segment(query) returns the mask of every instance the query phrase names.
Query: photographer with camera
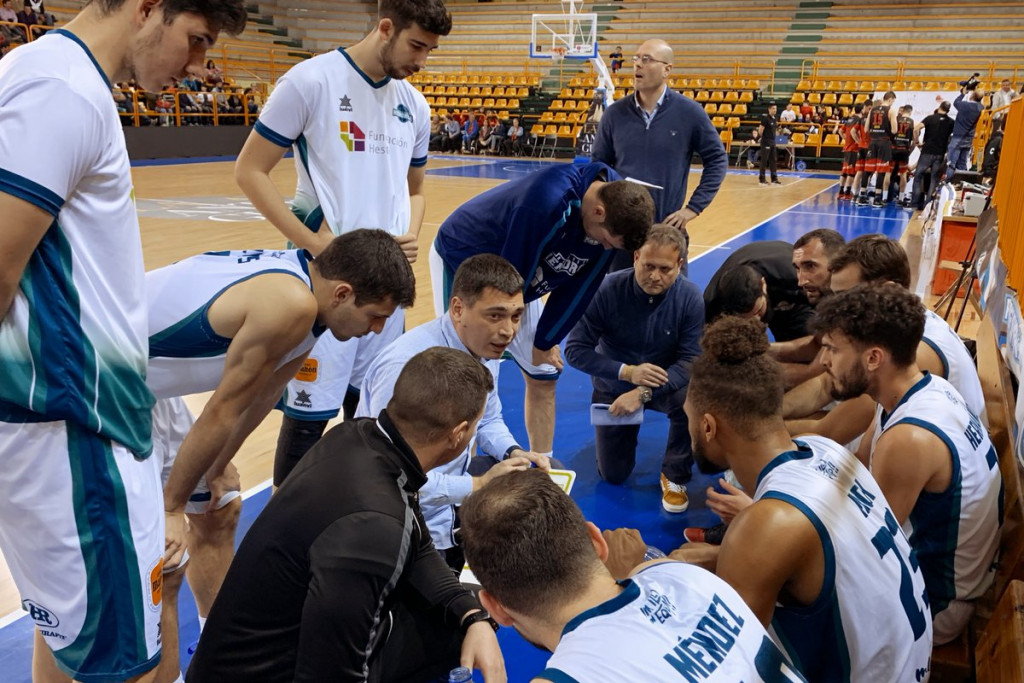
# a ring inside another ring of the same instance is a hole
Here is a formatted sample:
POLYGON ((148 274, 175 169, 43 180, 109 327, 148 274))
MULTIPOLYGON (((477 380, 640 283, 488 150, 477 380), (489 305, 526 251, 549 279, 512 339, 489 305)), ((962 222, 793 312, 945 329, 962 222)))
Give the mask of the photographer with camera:
POLYGON ((972 146, 976 125, 983 109, 982 100, 986 93, 978 81, 979 73, 975 73, 968 80, 960 82, 961 89, 960 94, 955 100, 953 104, 957 111, 952 137, 947 151, 948 161, 945 180, 950 181, 957 170, 965 170, 971 154, 972 146))

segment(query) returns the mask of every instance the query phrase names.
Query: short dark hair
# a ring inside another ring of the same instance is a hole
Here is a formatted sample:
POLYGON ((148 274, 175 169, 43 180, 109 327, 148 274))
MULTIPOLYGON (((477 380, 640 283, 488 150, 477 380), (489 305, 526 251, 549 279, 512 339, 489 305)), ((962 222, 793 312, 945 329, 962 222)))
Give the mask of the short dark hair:
POLYGON ((901 106, 899 110, 901 112, 910 112, 913 110, 913 106, 911 104, 908 104, 901 106))
POLYGON ((395 382, 393 394, 387 406, 388 413, 400 427, 408 431, 410 435, 426 442, 435 442, 464 421, 472 422, 482 414, 488 393, 494 389, 493 377, 488 369, 470 354, 460 350, 444 347, 432 347, 420 352, 407 361, 395 382))
POLYGON ((794 243, 794 250, 805 247, 811 242, 815 240, 820 241, 825 252, 830 260, 845 244, 845 238, 837 231, 831 229, 819 228, 804 234, 794 243))
POLYGON ((925 310, 921 301, 904 287, 887 283, 866 283, 837 294, 819 303, 811 324, 814 334, 818 336, 837 331, 850 339, 860 347, 879 346, 888 351, 896 365, 904 368, 915 362, 917 348, 922 339, 925 322, 925 310))
POLYGON ((756 319, 726 316, 708 326, 701 341, 702 354, 693 363, 688 395, 694 409, 700 414, 709 413, 727 418, 734 427, 752 436, 758 436, 757 425, 781 416, 784 388, 781 366, 767 354, 769 344, 763 323, 756 319))
POLYGON ((639 249, 645 241, 648 232, 654 221, 654 204, 651 195, 642 185, 624 180, 605 183, 598 191, 598 199, 604 204, 606 219, 606 227, 612 235, 623 237, 623 249, 629 252, 639 249))
POLYGON ((463 546, 467 561, 481 585, 505 607, 526 615, 546 615, 579 597, 602 566, 591 542, 582 513, 572 499, 541 470, 533 469, 511 473, 495 479, 467 498, 460 511, 463 546))
POLYGON ((854 112, 858 114, 862 112, 864 108, 864 104, 863 102, 859 102, 854 105, 854 112))
POLYGON ((938 107, 938 111, 945 113, 949 112, 951 108, 950 102, 943 100, 938 107))
POLYGON ((909 259, 904 249, 898 242, 880 234, 861 235, 849 242, 830 260, 829 267, 830 272, 835 273, 852 264, 859 265, 863 282, 882 282, 891 281, 909 289, 911 281, 911 273, 909 259))
POLYGON ((652 226, 648 233, 643 245, 660 246, 674 248, 682 259, 686 254, 686 242, 681 230, 667 224, 659 223, 652 226))
POLYGON ((888 100, 895 100, 896 96, 895 92, 891 91, 887 91, 883 97, 883 101, 888 100))
POLYGON ((721 274, 718 280, 713 299, 705 301, 706 309, 706 320, 710 322, 724 315, 739 315, 749 313, 759 298, 765 294, 762 285, 763 275, 750 265, 739 265, 730 268, 721 274))
MULTIPOLYGON (((248 16, 244 0, 162 0, 161 6, 165 23, 169 24, 180 14, 185 13, 199 15, 206 19, 211 30, 217 32, 223 31, 233 36, 240 34, 245 28, 248 16)), ((87 4, 96 4, 103 14, 110 14, 120 9, 126 0, 90 0, 87 4)))
POLYGON ((488 287, 508 295, 523 291, 524 281, 522 277, 511 263, 498 254, 476 254, 466 259, 456 271, 452 285, 451 295, 459 297, 467 306, 472 306, 488 287))
POLYGON ((450 32, 452 27, 452 18, 442 0, 379 0, 379 19, 390 19, 398 34, 415 23, 426 32, 446 37, 450 32))
POLYGON ((374 303, 390 299, 397 306, 404 308, 412 306, 415 300, 415 276, 406 256, 392 235, 380 229, 357 229, 336 237, 312 262, 318 273, 327 280, 343 281, 351 285, 354 291, 356 304, 374 303))

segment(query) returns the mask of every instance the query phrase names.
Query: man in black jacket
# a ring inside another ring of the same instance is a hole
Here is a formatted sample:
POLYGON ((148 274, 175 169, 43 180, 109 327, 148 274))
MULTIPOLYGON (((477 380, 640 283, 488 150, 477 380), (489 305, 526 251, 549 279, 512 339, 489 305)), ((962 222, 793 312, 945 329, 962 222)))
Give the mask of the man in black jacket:
POLYGON ((460 455, 472 438, 493 380, 486 368, 470 355, 454 349, 431 348, 411 358, 398 378, 393 397, 378 419, 359 419, 338 425, 311 449, 272 498, 242 542, 210 614, 186 679, 190 682, 283 681, 429 681, 461 664, 481 669, 487 682, 505 682, 504 666, 489 616, 470 592, 463 588, 434 548, 418 505, 417 491, 426 481, 426 472, 460 455))

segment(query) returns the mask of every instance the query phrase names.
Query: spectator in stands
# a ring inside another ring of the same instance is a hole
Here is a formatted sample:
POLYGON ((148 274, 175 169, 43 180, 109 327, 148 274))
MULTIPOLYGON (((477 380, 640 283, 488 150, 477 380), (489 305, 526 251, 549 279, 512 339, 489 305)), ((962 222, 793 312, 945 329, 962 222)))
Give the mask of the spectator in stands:
POLYGON ((500 120, 495 110, 488 110, 486 113, 486 121, 488 126, 492 131, 498 127, 500 123, 500 120))
POLYGON ((475 115, 468 116, 463 127, 463 152, 468 153, 473 153, 475 144, 480 132, 481 127, 479 121, 475 115))
POLYGON ((799 111, 799 120, 806 123, 810 121, 814 112, 814 108, 805 96, 805 100, 801 105, 799 111))
POLYGON ((610 69, 613 74, 623 67, 623 54, 621 46, 617 46, 613 52, 609 56, 611 63, 610 69))
POLYGON ((489 143, 489 152, 495 155, 499 153, 504 142, 507 130, 506 125, 498 119, 496 125, 492 127, 489 143))
MULTIPOLYGON (((23 28, 19 26, 9 25, 2 25, 0 28, 0 37, 5 38, 4 45, 9 48, 14 43, 26 42, 28 38, 23 28)), ((4 22, 19 23, 19 18, 17 13, 12 7, 12 0, 4 0, 0 13, 0 21, 4 22)))
MULTIPOLYGON (((645 41, 633 56, 635 92, 609 106, 600 120, 591 158, 611 165, 621 176, 645 182, 655 202, 655 222, 664 223, 681 230, 688 245, 687 223, 702 213, 715 197, 728 170, 728 158, 718 132, 701 105, 669 88, 667 83, 673 64, 673 50, 664 40, 653 39, 645 41), (687 200, 687 184, 692 156, 695 152, 701 157, 703 168, 699 185, 687 200)), ((632 267, 633 254, 620 250, 616 254, 610 271, 632 267)), ((686 252, 681 272, 687 273, 686 252)))
POLYGON ((18 20, 16 11, 12 7, 12 0, 3 0, 2 7, 0 7, 0 21, 9 22, 17 22, 18 20))
MULTIPOLYGON (((992 94, 991 107, 993 110, 1008 106, 1010 102, 1019 97, 1018 93, 1013 89, 1009 79, 1003 79, 1001 83, 1001 87, 992 94)), ((1005 111, 994 114, 994 118, 1000 118, 1005 115, 1005 111)))
POLYGON ((457 152, 461 146, 462 131, 458 120, 451 116, 446 115, 445 119, 444 130, 445 137, 442 143, 442 151, 451 152, 457 152))
POLYGON ((761 136, 760 127, 752 129, 750 141, 751 145, 747 150, 746 154, 747 160, 747 168, 752 169, 759 166, 760 154, 760 144, 761 136))
POLYGON ((121 121, 125 125, 130 125, 130 118, 120 115, 129 112, 129 102, 121 87, 120 83, 111 88, 112 96, 121 121))
POLYGON ((256 92, 251 87, 247 87, 243 92, 243 101, 250 115, 258 115, 260 107, 256 92))
POLYGON ((17 13, 17 21, 22 24, 26 25, 31 33, 31 27, 39 23, 39 17, 30 4, 26 4, 21 12, 17 13))
POLYGON ((506 156, 519 156, 522 152, 524 141, 524 130, 518 117, 513 117, 511 122, 507 129, 505 138, 503 142, 503 154, 506 156))
POLYGON ((214 60, 208 59, 205 66, 205 82, 212 87, 222 83, 223 79, 221 70, 217 68, 214 60))
POLYGON ((977 123, 983 109, 982 100, 987 92, 979 85, 971 91, 962 86, 960 95, 955 99, 953 105, 957 110, 957 116, 954 121, 954 126, 947 153, 948 160, 946 174, 947 183, 951 179, 957 170, 966 170, 972 153, 972 147, 977 123))
POLYGON ((797 118, 797 114, 794 108, 792 103, 786 105, 785 110, 781 113, 778 119, 780 123, 790 123, 795 122, 797 118))
POLYGON ((187 125, 200 125, 200 117, 193 115, 200 112, 201 108, 186 88, 179 87, 176 94, 178 101, 179 110, 184 114, 193 114, 182 118, 187 125))
POLYGON ((227 106, 228 110, 231 114, 235 114, 231 122, 235 124, 240 124, 244 122, 244 117, 240 115, 244 114, 245 108, 241 94, 242 88, 233 88, 227 99, 227 106))
POLYGON ((480 153, 485 152, 490 148, 491 140, 493 133, 492 129, 485 120, 484 122, 480 127, 473 149, 473 153, 480 153))
POLYGON ((181 88, 194 92, 198 92, 201 87, 201 82, 197 76, 189 74, 181 80, 181 88))
POLYGON ((439 116, 436 113, 431 115, 429 150, 432 151, 437 151, 441 148, 441 144, 443 139, 442 122, 439 116))
POLYGON ((1003 139, 1003 130, 1005 121, 1005 117, 1000 117, 993 120, 992 134, 986 145, 981 171, 984 178, 994 183, 996 175, 1001 154, 1001 150, 1003 139))

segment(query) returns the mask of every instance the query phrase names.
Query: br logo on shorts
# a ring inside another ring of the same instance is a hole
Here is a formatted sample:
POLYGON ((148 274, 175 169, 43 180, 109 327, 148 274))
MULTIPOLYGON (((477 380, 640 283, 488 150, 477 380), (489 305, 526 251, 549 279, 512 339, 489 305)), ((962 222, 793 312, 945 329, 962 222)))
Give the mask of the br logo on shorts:
POLYGON ((23 608, 28 612, 31 619, 41 628, 53 628, 59 625, 59 619, 51 611, 29 599, 25 599, 22 604, 23 608))

